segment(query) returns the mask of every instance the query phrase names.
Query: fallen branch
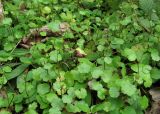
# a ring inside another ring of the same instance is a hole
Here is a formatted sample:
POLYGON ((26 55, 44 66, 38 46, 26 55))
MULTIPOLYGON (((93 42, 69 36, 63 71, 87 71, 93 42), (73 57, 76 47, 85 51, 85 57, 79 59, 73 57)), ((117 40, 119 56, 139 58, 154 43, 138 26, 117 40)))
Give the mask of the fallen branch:
POLYGON ((44 26, 40 28, 31 29, 29 33, 30 34, 28 34, 24 37, 23 38, 20 44, 20 46, 24 47, 25 48, 29 48, 31 44, 31 42, 45 42, 48 38, 49 37, 56 36, 60 36, 67 31, 71 30, 69 28, 69 24, 65 22, 62 23, 60 23, 59 26, 59 31, 55 32, 48 28, 48 26, 44 26), (41 38, 43 37, 39 34, 42 32, 46 32, 46 36, 45 37, 47 38, 41 38))

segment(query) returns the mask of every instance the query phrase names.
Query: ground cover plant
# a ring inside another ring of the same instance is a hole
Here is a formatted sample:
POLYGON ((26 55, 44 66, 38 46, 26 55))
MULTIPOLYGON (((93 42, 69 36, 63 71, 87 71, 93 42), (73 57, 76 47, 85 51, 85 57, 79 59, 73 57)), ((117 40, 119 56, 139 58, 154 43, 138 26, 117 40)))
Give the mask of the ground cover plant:
POLYGON ((0 114, 146 114, 144 113, 152 114, 152 100, 148 90, 156 84, 160 78, 160 44, 160 22, 159 18, 160 14, 160 0, 1 0, 0 3, 0 87, 0 114))

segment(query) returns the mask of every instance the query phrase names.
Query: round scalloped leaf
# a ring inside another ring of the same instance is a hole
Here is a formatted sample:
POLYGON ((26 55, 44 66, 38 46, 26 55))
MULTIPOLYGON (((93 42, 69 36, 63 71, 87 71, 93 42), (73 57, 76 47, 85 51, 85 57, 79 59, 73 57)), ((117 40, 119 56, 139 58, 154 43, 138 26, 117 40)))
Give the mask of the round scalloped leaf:
POLYGON ((90 65, 86 64, 87 63, 83 63, 78 66, 78 71, 81 73, 89 73, 91 69, 90 65))
POLYGON ((50 86, 46 83, 42 84, 39 84, 37 87, 37 92, 42 95, 48 93, 50 90, 50 86))

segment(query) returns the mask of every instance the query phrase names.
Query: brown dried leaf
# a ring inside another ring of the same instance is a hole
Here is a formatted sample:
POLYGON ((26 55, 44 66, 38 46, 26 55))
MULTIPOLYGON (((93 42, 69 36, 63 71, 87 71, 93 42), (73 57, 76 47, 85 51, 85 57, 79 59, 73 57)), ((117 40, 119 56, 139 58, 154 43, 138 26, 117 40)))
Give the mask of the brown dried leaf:
POLYGON ((61 32, 64 32, 69 30, 69 24, 65 22, 64 22, 59 25, 60 27, 61 32))
POLYGON ((149 93, 152 97, 153 102, 151 102, 151 108, 144 113, 147 114, 160 114, 160 87, 156 87, 151 89, 150 88, 149 93))

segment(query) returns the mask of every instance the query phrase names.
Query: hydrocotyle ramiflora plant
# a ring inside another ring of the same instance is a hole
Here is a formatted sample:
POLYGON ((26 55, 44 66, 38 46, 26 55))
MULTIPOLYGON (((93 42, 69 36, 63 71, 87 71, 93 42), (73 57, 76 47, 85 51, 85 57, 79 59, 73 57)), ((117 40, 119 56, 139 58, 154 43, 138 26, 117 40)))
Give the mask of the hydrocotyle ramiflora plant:
POLYGON ((0 110, 0 114, 42 114, 91 114, 143 114, 149 105, 149 96, 145 91, 160 79, 159 70, 160 64, 159 62, 160 58, 159 54, 160 50, 160 22, 159 18, 160 14, 159 6, 160 4, 159 0, 11 0, 0 1, 3 5, 3 18, 0 27, 0 110))

